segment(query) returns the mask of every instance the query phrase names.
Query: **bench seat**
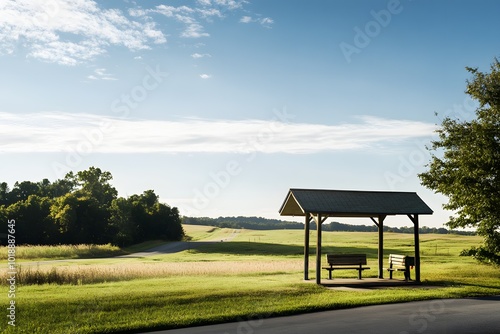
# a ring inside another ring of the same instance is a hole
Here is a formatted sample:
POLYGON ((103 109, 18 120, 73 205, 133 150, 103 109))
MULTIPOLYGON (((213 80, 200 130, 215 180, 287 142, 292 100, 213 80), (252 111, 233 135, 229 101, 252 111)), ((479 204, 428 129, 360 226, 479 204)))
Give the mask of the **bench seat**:
POLYGON ((329 266, 321 267, 329 272, 329 279, 332 279, 332 271, 337 270, 358 270, 358 279, 362 279, 362 271, 364 270, 371 269, 368 267, 364 267, 367 263, 366 258, 366 254, 326 254, 327 260, 329 266))
POLYGON ((414 265, 414 257, 396 254, 389 254, 389 268, 383 268, 388 271, 389 271, 390 279, 394 278, 393 277, 393 272, 400 271, 404 272, 404 276, 406 281, 411 280, 410 273, 410 267, 414 265))

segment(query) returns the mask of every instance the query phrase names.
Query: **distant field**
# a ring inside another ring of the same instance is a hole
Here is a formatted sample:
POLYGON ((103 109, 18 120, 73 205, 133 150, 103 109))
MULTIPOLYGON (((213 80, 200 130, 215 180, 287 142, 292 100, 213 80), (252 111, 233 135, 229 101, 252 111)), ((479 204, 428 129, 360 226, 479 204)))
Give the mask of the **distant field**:
POLYGON ((192 241, 203 240, 211 240, 222 239, 233 233, 233 229, 222 229, 210 226, 194 225, 183 225, 184 231, 192 241))
MULTIPOLYGON (((303 230, 282 230, 262 231, 240 230, 232 242, 199 243, 205 240, 217 240, 234 235, 234 230, 190 225, 184 228, 198 247, 174 254, 157 254, 143 258, 75 259, 54 262, 22 263, 19 278, 39 278, 42 283, 44 278, 53 277, 55 284, 36 284, 18 283, 16 294, 18 308, 16 329, 6 327, 6 321, 0 322, 0 331, 7 333, 46 333, 50 327, 50 333, 106 333, 175 327, 295 313, 382 303, 426 299, 500 294, 500 271, 496 268, 476 263, 473 259, 458 256, 462 249, 478 244, 482 239, 472 236, 421 234, 422 268, 421 274, 424 285, 435 285, 435 289, 393 288, 370 290, 362 292, 330 290, 302 281, 303 251, 303 230)), ((357 232, 324 232, 323 237, 324 252, 366 252, 371 270, 364 273, 364 277, 377 277, 377 234, 357 232)), ((384 243, 386 257, 391 252, 409 254, 413 253, 413 235, 386 233, 384 243)), ((356 271, 339 271, 334 277, 356 277, 356 271)), ((0 294, 0 304, 7 305, 7 293, 0 294)), ((311 231, 311 252, 314 253, 315 231, 311 231)), ((1 273, 6 276, 6 270, 2 268, 1 273)))

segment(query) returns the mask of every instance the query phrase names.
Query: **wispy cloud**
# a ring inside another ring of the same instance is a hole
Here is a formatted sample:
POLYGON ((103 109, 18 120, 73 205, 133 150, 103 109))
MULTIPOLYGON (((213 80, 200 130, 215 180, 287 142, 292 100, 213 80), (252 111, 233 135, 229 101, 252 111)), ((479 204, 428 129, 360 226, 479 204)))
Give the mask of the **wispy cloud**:
POLYGON ((223 16, 222 12, 218 9, 212 8, 208 9, 198 8, 197 10, 201 17, 207 19, 207 20, 211 20, 212 17, 215 17, 222 18, 223 16))
POLYGON ((200 74, 200 78, 205 79, 210 79, 212 76, 208 74, 200 74))
POLYGON ((257 23, 267 28, 271 28, 271 27, 274 22, 274 20, 273 19, 269 17, 261 18, 253 18, 250 16, 244 16, 240 18, 239 22, 242 23, 246 24, 253 23, 257 23))
POLYGON ((105 68, 99 68, 94 70, 93 74, 92 74, 86 77, 89 79, 92 80, 117 80, 113 75, 109 74, 105 68))
POLYGON ((188 24, 187 28, 181 33, 181 37, 188 38, 195 38, 208 37, 211 35, 208 33, 204 32, 204 28, 201 24, 194 22, 196 23, 192 23, 188 24))
POLYGON ((242 8, 244 4, 249 2, 244 0, 198 0, 195 5, 191 7, 183 5, 178 7, 167 5, 159 5, 151 9, 134 8, 129 10, 130 16, 147 18, 148 21, 152 20, 151 14, 159 14, 177 21, 185 25, 184 29, 180 32, 180 37, 187 38, 193 38, 195 39, 210 36, 201 21, 206 21, 210 22, 215 18, 223 18, 225 12, 237 10, 242 8))
MULTIPOLYGON (((114 5, 92 0, 4 0, 0 2, 0 55, 7 55, 25 51, 28 57, 48 62, 71 66, 91 61, 104 54, 114 47, 123 47, 133 51, 152 49, 157 44, 167 43, 166 34, 160 29, 165 29, 162 19, 170 19, 178 22, 183 26, 179 34, 180 38, 197 39, 211 36, 204 25, 216 19, 223 19, 228 12, 241 11, 250 12, 242 8, 249 2, 245 0, 200 0, 191 2, 191 6, 181 6, 159 5, 147 8, 149 2, 140 2, 140 6, 132 2, 127 2, 128 9, 109 8, 114 5)), ((271 18, 255 19, 266 27, 273 23, 271 18)))
POLYGON ((20 0, 16 1, 0 1, 0 53, 12 54, 16 51, 16 46, 21 45, 27 50, 27 56, 45 61, 68 65, 73 65, 90 60, 105 53, 110 46, 122 46, 131 50, 138 50, 149 49, 151 44, 159 44, 167 42, 165 36, 152 21, 141 22, 132 20, 125 16, 123 12, 117 9, 106 9, 99 6, 95 1, 87 0, 52 0, 48 2, 41 0, 20 0))
POLYGON ((240 19, 240 23, 249 23, 253 22, 253 21, 252 17, 248 16, 244 16, 240 19))
POLYGON ((436 126, 434 124, 405 120, 384 119, 376 117, 360 116, 355 122, 329 125, 320 124, 290 123, 252 119, 239 121, 225 120, 186 119, 175 121, 120 119, 87 114, 47 113, 23 115, 8 113, 0 113, 0 153, 65 152, 74 150, 79 146, 91 146, 92 153, 193 153, 197 152, 212 153, 239 153, 243 154, 252 152, 302 154, 309 154, 321 152, 353 150, 370 150, 393 146, 396 142, 432 136, 436 126))
POLYGON ((212 3, 214 4, 230 10, 238 9, 242 8, 244 4, 248 3, 250 1, 242 0, 213 0, 212 3))
POLYGON ((259 23, 263 26, 269 28, 271 27, 274 22, 274 20, 268 17, 266 17, 261 19, 260 18, 259 23))
POLYGON ((206 53, 205 54, 195 53, 191 55, 192 58, 197 59, 207 57, 211 57, 211 55, 206 53))

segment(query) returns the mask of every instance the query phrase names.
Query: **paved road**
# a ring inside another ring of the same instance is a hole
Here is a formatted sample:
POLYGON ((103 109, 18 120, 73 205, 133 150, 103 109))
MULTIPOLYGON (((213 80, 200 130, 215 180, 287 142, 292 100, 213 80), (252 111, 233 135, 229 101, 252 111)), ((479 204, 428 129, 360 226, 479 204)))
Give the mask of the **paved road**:
POLYGON ((470 334, 474 333, 483 334, 500 334, 500 296, 493 297, 437 300, 362 307, 350 309, 305 314, 287 317, 254 319, 244 319, 237 323, 232 323, 164 331, 151 332, 148 334, 333 334, 337 333, 346 334, 421 334, 470 334))

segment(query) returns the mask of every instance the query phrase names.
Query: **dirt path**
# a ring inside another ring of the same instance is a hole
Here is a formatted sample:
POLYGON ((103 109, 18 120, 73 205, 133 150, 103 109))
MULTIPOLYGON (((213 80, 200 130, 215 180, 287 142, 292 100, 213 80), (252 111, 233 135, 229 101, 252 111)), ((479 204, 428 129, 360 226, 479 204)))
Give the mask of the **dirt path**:
POLYGON ((194 249, 204 245, 213 243, 222 242, 230 242, 241 232, 235 228, 230 235, 226 237, 221 239, 217 239, 200 241, 192 241, 184 242, 186 241, 171 242, 152 248, 148 250, 131 254, 119 256, 116 258, 138 258, 161 254, 166 254, 175 253, 190 249, 194 249))
MULTIPOLYGON (((127 258, 140 258, 162 254, 168 254, 175 253, 190 249, 195 249, 201 246, 208 244, 220 242, 229 242, 233 240, 240 232, 240 230, 234 229, 230 235, 224 238, 220 239, 207 240, 199 241, 187 241, 169 242, 159 246, 154 247, 150 249, 140 252, 124 255, 113 257, 101 258, 97 258, 100 259, 127 258)), ((65 259, 61 260, 57 260, 37 261, 25 262, 19 263, 23 266, 32 266, 66 262, 85 261, 90 259, 65 259)))

